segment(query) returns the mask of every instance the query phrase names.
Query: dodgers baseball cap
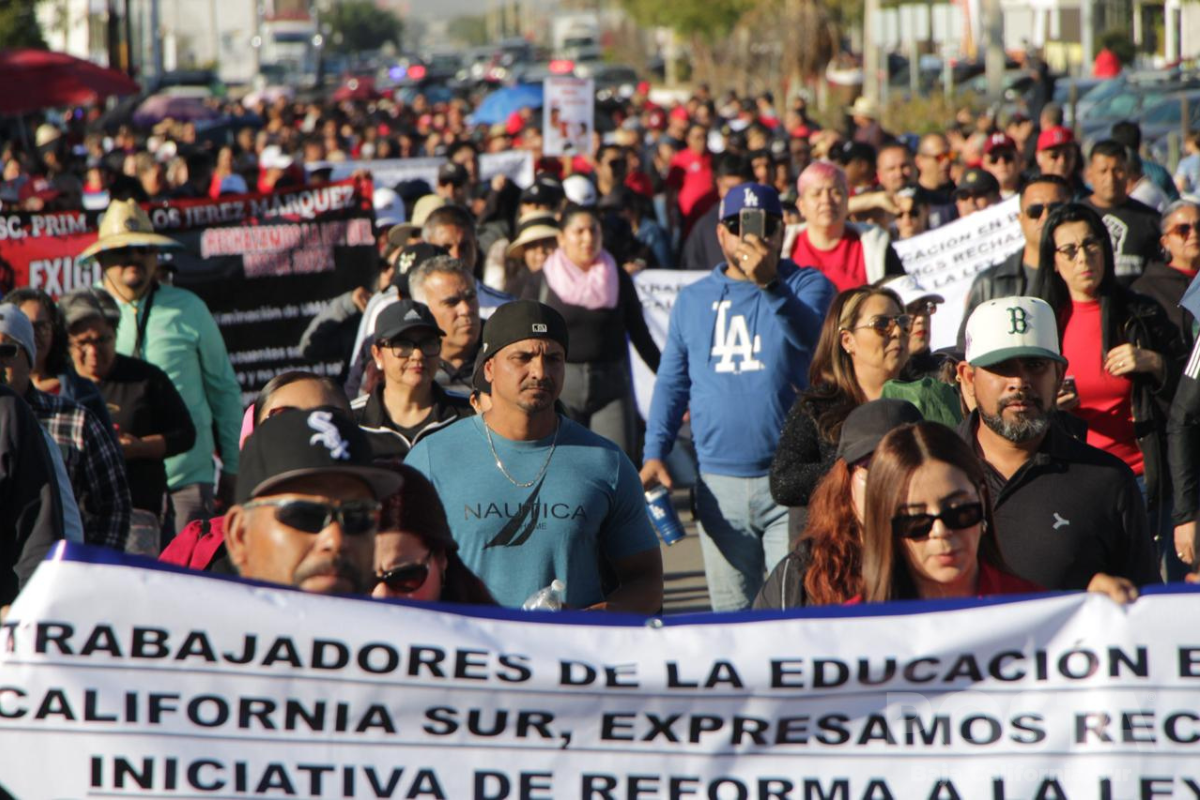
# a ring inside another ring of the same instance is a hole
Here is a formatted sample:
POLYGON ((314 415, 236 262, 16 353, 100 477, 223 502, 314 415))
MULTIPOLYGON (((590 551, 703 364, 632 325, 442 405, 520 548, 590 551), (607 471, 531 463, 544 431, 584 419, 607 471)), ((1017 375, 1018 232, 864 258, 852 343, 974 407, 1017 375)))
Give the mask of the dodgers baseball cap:
POLYGON ((387 341, 409 330, 421 328, 436 332, 440 337, 444 335, 426 304, 406 299, 387 305, 380 313, 375 322, 373 337, 376 342, 387 341))
POLYGON ((741 183, 731 189, 721 201, 719 212, 719 218, 723 220, 738 215, 744 208, 762 209, 765 213, 782 218, 783 212, 778 192, 774 188, 758 183, 741 183))
POLYGON ((404 482, 399 474, 389 469, 373 466, 371 445, 365 434, 351 418, 337 408, 323 407, 309 410, 289 409, 268 418, 249 436, 241 453, 236 485, 236 503, 241 504, 268 493, 293 479, 313 475, 343 474, 361 479, 370 487, 376 499, 381 500, 397 491, 404 482))
POLYGON ((974 310, 967 322, 965 360, 973 367, 990 367, 1012 358, 1047 358, 1064 364, 1068 361, 1061 355, 1057 323, 1053 310, 1045 301, 1035 297, 1017 296, 986 301, 974 310))
POLYGON ((505 347, 516 342, 534 338, 549 339, 561 344, 564 351, 568 351, 568 331, 566 322, 560 313, 551 307, 533 300, 517 300, 500 306, 486 322, 482 334, 482 342, 476 362, 473 384, 480 389, 484 363, 505 347))

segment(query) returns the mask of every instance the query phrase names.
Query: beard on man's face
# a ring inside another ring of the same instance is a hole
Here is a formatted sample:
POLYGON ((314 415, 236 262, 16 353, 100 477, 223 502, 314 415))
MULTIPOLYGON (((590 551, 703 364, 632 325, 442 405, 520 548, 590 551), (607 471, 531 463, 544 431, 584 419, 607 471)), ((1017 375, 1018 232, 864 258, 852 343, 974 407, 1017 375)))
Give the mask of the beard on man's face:
POLYGON ((995 433, 1008 441, 1019 444, 1034 440, 1046 432, 1050 421, 1050 409, 1038 394, 1027 389, 998 398, 995 414, 991 414, 985 410, 982 403, 978 405, 981 420, 995 433), (1025 404, 1027 408, 1013 411, 1006 415, 1004 410, 1015 404, 1025 404))

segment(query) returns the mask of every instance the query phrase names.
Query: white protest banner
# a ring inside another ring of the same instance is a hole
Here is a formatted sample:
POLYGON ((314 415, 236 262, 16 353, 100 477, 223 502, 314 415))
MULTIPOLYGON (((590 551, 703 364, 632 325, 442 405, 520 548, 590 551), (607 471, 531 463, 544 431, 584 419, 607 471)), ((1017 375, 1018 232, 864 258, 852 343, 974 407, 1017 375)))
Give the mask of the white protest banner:
POLYGON ((908 273, 917 276, 925 289, 942 295, 946 300, 932 320, 931 347, 935 349, 955 344, 971 282, 977 274, 1001 261, 1025 245, 1019 222, 1019 199, 1014 197, 1006 201, 907 240, 893 242, 893 246, 908 273))
POLYGON ((1193 586, 1149 593, 1125 609, 1096 594, 824 608, 784 614, 722 614, 653 620, 591 612, 536 614, 490 609, 455 609, 322 596, 191 572, 80 545, 60 545, 17 600, 0 631, 0 784, 16 798, 103 797, 376 797, 496 800, 707 798, 948 798, 1116 800, 1200 795, 1200 644, 1189 625, 1200 597, 1193 586))
MULTIPOLYGON (((634 284, 642 305, 642 312, 648 328, 660 350, 665 347, 671 310, 681 289, 706 275, 708 271, 694 271, 653 269, 640 271, 633 276, 634 284)), ((629 350, 632 368, 634 396, 638 410, 643 419, 649 419, 649 411, 655 383, 655 375, 640 357, 631 344, 629 350)))
MULTIPOLYGON (((331 180, 341 180, 363 170, 370 172, 375 186, 391 188, 404 181, 413 180, 425 180, 431 188, 436 187, 438 170, 448 160, 442 156, 430 158, 323 161, 305 165, 309 173, 321 169, 331 169, 331 180)), ((530 151, 514 150, 500 153, 486 153, 478 155, 479 178, 482 183, 488 181, 497 174, 504 174, 522 189, 532 184, 534 179, 533 159, 530 151)))
POLYGON ((502 174, 522 189, 530 187, 534 180, 534 165, 532 153, 526 150, 513 150, 505 152, 487 153, 479 155, 479 182, 489 182, 494 176, 502 174))
POLYGON ((544 83, 544 104, 543 127, 544 155, 551 156, 585 154, 591 152, 592 133, 594 129, 594 110, 595 96, 593 80, 565 77, 550 77, 544 83))

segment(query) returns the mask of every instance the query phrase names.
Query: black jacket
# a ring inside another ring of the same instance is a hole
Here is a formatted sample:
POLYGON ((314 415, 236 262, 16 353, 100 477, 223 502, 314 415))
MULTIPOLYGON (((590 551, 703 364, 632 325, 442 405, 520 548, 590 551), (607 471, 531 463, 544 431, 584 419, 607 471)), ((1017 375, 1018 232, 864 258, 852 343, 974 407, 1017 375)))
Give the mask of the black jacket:
POLYGON ((1002 262, 981 272, 973 279, 968 295, 957 338, 958 347, 964 348, 967 322, 973 310, 983 303, 993 299, 1029 295, 1032 291, 1032 285, 1027 279, 1023 263, 1024 250, 1020 249, 1002 262))
POLYGON ((1178 305, 1179 301, 1190 284, 1192 279, 1182 272, 1156 260, 1148 263, 1142 275, 1129 287, 1135 292, 1156 301, 1162 308, 1170 322, 1178 332, 1181 343, 1181 350, 1190 349, 1192 342, 1190 313, 1178 305))
POLYGON ((680 268, 686 270, 709 271, 726 260, 720 247, 716 229, 719 219, 719 204, 716 204, 698 219, 685 241, 680 261, 680 268))
POLYGON ((58 485, 45 438, 34 413, 23 400, 7 387, 0 387, 0 605, 9 605, 29 580, 54 543, 63 537, 63 515, 58 485))
POLYGON ((428 420, 411 439, 397 427, 388 414, 383 401, 384 382, 382 380, 371 394, 357 398, 352 404, 355 420, 366 433, 371 444, 374 458, 380 460, 404 457, 418 441, 460 419, 475 414, 467 397, 447 392, 436 383, 432 384, 433 404, 428 420))
POLYGON ((1168 459, 1174 499, 1173 510, 1173 521, 1177 525, 1194 520, 1200 507, 1200 339, 1194 345, 1179 382, 1170 408, 1167 429, 1168 459))
POLYGON ((1126 577, 1138 585, 1160 583, 1154 543, 1148 530, 1146 509, 1132 471, 1118 458, 1073 438, 1060 426, 1052 423, 1037 452, 1007 480, 986 462, 978 445, 976 432, 981 421, 976 410, 959 428, 960 435, 974 448, 984 464, 1001 553, 1014 574, 1052 590, 1083 590, 1098 572, 1126 577))
POLYGON ((752 604, 754 610, 764 609, 777 610, 806 607, 808 604, 804 580, 811 561, 811 542, 801 537, 797 542, 795 548, 788 553, 770 573, 752 604))

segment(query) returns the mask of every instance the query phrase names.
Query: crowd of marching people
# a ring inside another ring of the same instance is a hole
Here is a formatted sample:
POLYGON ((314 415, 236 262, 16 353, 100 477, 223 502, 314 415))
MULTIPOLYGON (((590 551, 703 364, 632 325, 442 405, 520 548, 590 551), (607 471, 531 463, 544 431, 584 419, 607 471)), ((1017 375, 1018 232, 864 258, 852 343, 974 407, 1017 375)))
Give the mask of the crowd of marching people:
POLYGON ((5 286, 0 305, 0 607, 10 604, 58 539, 145 555, 185 567, 321 592, 518 608, 551 592, 564 607, 655 614, 663 607, 663 560, 646 493, 660 486, 691 497, 714 611, 1088 589, 1131 603, 1143 586, 1181 579, 1195 562, 1200 489, 1200 350, 1193 283, 1200 268, 1200 205, 1191 160, 1173 177, 1142 151, 1137 122, 1123 122, 1085 152, 1054 104, 1006 116, 962 115, 937 133, 891 135, 871 102, 855 102, 842 129, 821 128, 799 98, 716 96, 700 86, 687 101, 663 108, 644 87, 606 110, 610 126, 589 152, 561 158, 543 153, 541 114, 527 107, 496 126, 473 126, 464 102, 297 102, 284 97, 226 109, 248 121, 214 142, 189 122, 94 133, 91 110, 8 142, 1 152, 3 210, 37 213, 103 208, 97 241, 78 256, 101 280, 56 298, 37 288, 5 286), (218 197, 321 183, 337 161, 444 156, 434 184, 415 179, 373 189, 379 265, 370 283, 325 301, 296 346, 304 360, 341 364, 339 376, 297 369, 274 376, 247 408, 215 318, 159 256, 180 244, 155 230, 144 206, 166 199, 218 197), (973 279, 954 346, 933 350, 930 337, 946 299, 907 273, 894 245, 1012 198, 1018 207, 1022 247, 973 279), (648 268, 703 271, 679 293, 661 346, 648 328, 633 276, 648 268), (530 152, 534 182, 479 178, 481 153, 530 152), (635 406, 630 346, 657 377, 645 420, 635 406))

